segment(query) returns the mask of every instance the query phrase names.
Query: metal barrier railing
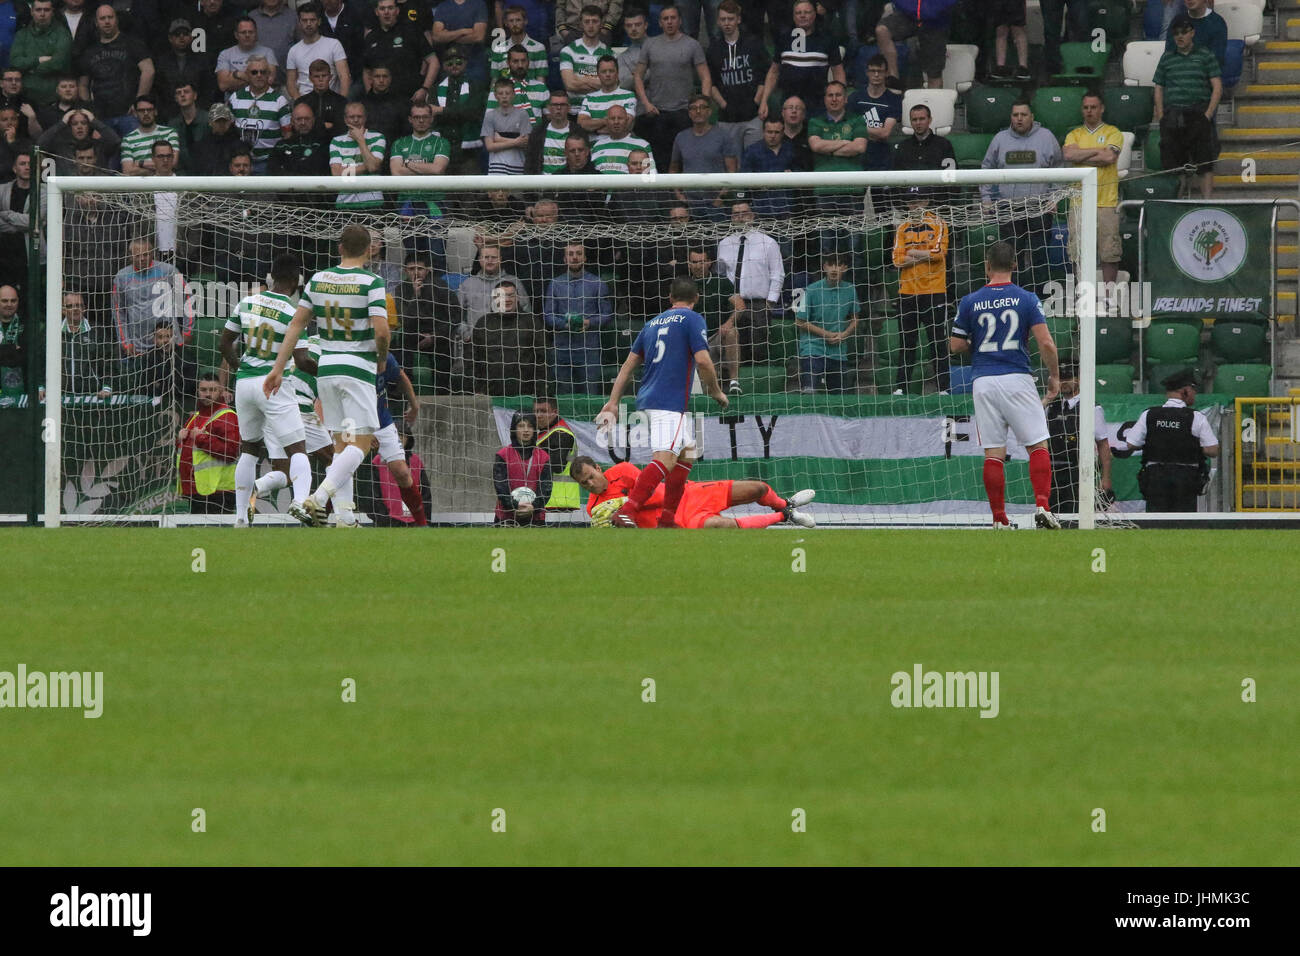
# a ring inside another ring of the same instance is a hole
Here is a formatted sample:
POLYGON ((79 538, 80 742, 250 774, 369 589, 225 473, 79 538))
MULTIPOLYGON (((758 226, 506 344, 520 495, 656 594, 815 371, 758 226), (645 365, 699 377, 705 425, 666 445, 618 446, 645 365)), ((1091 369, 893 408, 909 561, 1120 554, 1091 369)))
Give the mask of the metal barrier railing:
POLYGON ((1236 471, 1236 510, 1240 512, 1283 512, 1300 510, 1300 390, 1292 390, 1288 396, 1235 398, 1236 422, 1234 444, 1236 471))

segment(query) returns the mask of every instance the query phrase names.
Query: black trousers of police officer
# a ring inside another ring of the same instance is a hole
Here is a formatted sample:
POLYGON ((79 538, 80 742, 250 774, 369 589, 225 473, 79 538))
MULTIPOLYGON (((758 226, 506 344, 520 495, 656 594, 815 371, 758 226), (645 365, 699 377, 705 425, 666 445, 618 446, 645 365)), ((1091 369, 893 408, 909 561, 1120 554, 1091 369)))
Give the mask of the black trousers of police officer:
POLYGON ((1152 463, 1143 465, 1139 475, 1139 486, 1150 512, 1196 512, 1198 498, 1202 483, 1201 467, 1194 465, 1152 463))

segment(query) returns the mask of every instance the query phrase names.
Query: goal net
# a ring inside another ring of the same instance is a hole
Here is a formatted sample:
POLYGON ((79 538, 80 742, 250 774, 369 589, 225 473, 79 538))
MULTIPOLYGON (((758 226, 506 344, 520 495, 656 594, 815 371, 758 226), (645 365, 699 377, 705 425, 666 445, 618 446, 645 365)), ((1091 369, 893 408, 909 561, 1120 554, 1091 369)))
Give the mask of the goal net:
MULTIPOLYGON (((819 525, 987 525, 989 518, 972 409, 969 357, 948 355, 948 336, 960 297, 984 286, 987 245, 1010 240, 1018 254, 1015 281, 1042 296, 1064 367, 1080 369, 1080 434, 1090 429, 1094 387, 1084 277, 1094 270, 1095 218, 1088 214, 1090 170, 981 171, 902 173, 424 177, 346 179, 51 177, 47 189, 47 312, 70 320, 49 323, 47 380, 62 392, 50 407, 59 435, 46 463, 47 522, 162 520, 196 510, 183 486, 177 436, 199 409, 200 390, 230 402, 235 378, 217 351, 222 328, 241 297, 262 287, 273 257, 289 251, 301 258, 304 278, 335 261, 342 227, 359 222, 372 231, 369 268, 384 280, 391 302, 392 350, 417 396, 413 412, 402 389, 390 389, 389 404, 422 480, 430 521, 449 525, 491 522, 497 499, 492 476, 494 453, 509 441, 511 417, 549 395, 576 437, 576 451, 602 464, 649 461, 648 431, 627 395, 615 429, 599 432, 593 420, 643 323, 667 307, 671 279, 693 277, 729 408, 722 410, 697 388, 690 401, 701 452, 695 480, 760 479, 783 495, 811 487, 819 525)), ((1083 441, 1071 462, 1057 462, 1062 510, 1093 522, 1093 448, 1083 441)), ((1008 448, 1007 510, 1023 516, 1034 510, 1025 452, 1012 438, 1008 448)), ((384 468, 377 459, 358 470, 358 506, 371 515, 386 513, 384 468)), ((258 503, 268 520, 289 506, 287 489, 258 503)), ((585 512, 552 509, 547 523, 586 522, 585 512)), ((1033 372, 1045 383, 1046 369, 1031 346, 1033 372)))

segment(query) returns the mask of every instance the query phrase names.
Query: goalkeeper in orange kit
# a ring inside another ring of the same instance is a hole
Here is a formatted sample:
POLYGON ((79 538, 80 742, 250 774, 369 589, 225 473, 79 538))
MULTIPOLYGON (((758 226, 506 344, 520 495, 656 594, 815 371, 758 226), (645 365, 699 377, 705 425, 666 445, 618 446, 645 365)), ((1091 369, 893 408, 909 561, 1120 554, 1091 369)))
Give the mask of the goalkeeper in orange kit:
MULTIPOLYGON (((800 491, 788 499, 780 498, 765 482, 746 480, 721 480, 702 482, 688 481, 676 513, 676 524, 683 528, 761 528, 787 521, 809 529, 816 526, 813 516, 797 509, 813 500, 815 493, 811 490, 800 491), (722 514, 728 508, 756 502, 772 509, 772 513, 734 517, 722 514)), ((575 456, 571 466, 571 475, 589 494, 586 508, 594 526, 610 526, 610 519, 639 479, 640 469, 627 461, 604 470, 589 456, 575 456)), ((637 513, 637 525, 642 528, 656 528, 663 503, 663 487, 659 486, 637 513)))

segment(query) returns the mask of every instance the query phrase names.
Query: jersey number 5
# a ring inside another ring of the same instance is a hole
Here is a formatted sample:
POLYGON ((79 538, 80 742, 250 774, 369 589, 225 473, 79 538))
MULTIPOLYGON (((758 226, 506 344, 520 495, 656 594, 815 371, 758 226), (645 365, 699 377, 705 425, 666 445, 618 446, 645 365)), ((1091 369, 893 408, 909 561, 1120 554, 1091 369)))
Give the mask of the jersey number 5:
POLYGON ((666 352, 666 345, 664 337, 670 329, 666 327, 658 329, 655 345, 656 351, 651 364, 656 363, 663 359, 666 352))
POLYGON ((1002 350, 1010 350, 1020 348, 1016 337, 1018 330, 1019 317, 1017 312, 1013 310, 1004 310, 999 317, 990 312, 978 314, 977 321, 984 332, 984 337, 978 348, 978 352, 994 352, 1002 350), (999 326, 1002 322, 1006 323, 1007 332, 1001 344, 997 344, 996 337, 999 326))

